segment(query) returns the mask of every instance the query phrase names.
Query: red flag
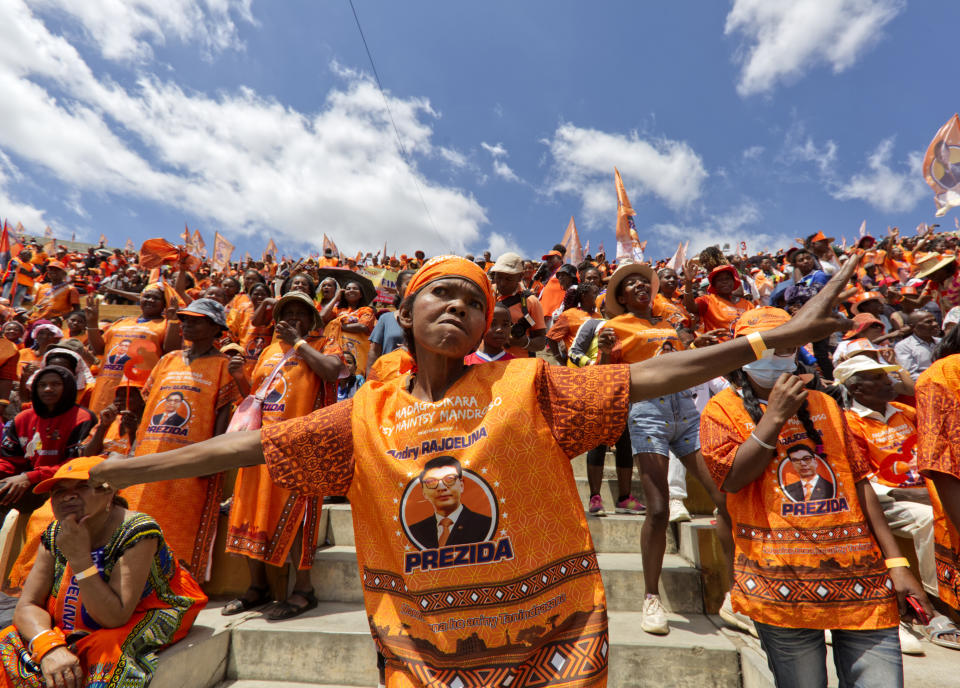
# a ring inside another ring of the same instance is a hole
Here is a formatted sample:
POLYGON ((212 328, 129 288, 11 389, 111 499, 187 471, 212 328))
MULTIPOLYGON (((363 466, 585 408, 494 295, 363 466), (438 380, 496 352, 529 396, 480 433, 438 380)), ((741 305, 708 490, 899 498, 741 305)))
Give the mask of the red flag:
POLYGON ((644 261, 643 252, 636 230, 634 218, 636 214, 631 205, 623 184, 619 171, 615 167, 615 183, 618 201, 616 230, 617 250, 616 258, 617 262, 625 259, 640 262, 644 261))
POLYGON ((211 260, 211 267, 215 270, 222 271, 229 265, 234 247, 228 240, 217 232, 215 232, 215 236, 213 254, 211 260))
POLYGON ((955 113, 939 130, 928 147, 923 164, 923 170, 926 182, 934 192, 934 200, 937 208, 936 216, 941 217, 952 208, 960 205, 960 117, 955 113))
POLYGON ((565 258, 567 263, 571 263, 575 266, 579 265, 583 260, 584 253, 577 230, 573 216, 571 216, 562 243, 566 249, 566 254, 565 258))
POLYGON ((8 222, 4 220, 2 228, 2 233, 0 233, 0 271, 5 271, 11 257, 11 246, 9 234, 10 230, 8 222))

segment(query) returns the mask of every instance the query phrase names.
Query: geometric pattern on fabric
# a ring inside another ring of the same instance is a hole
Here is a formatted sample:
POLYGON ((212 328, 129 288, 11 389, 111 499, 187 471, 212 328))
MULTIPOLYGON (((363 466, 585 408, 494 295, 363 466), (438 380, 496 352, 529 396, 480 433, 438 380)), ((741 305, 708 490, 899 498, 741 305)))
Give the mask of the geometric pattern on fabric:
POLYGON ((494 658, 483 667, 442 669, 419 662, 408 662, 407 667, 423 685, 440 686, 452 688, 571 688, 593 684, 606 677, 609 643, 606 629, 587 634, 578 633, 576 639, 564 639, 546 644, 533 652, 522 664, 501 664, 494 658))
POLYGON ((801 603, 808 602, 820 605, 843 604, 873 600, 885 600, 889 598, 893 589, 891 580, 885 573, 871 575, 865 574, 855 579, 846 578, 814 577, 799 579, 788 574, 781 578, 772 576, 766 571, 762 573, 758 570, 743 570, 738 566, 735 576, 737 588, 746 596, 769 602, 790 603, 801 603))
POLYGON ((935 549, 936 573, 941 592, 941 597, 944 597, 943 593, 944 589, 953 593, 953 600, 948 601, 952 604, 955 600, 960 600, 960 571, 958 571, 958 556, 952 549, 936 544, 935 549))
POLYGON ((786 541, 823 542, 828 540, 832 543, 840 541, 861 539, 869 530, 866 522, 847 524, 841 527, 827 527, 811 529, 797 528, 765 528, 746 525, 738 523, 736 528, 738 537, 749 540, 779 542, 786 541))
POLYGON ((596 573, 599 569, 595 553, 585 552, 546 565, 527 575, 510 580, 467 587, 433 589, 423 594, 409 592, 400 575, 386 571, 380 571, 364 568, 362 578, 364 588, 372 592, 385 592, 411 600, 415 604, 415 608, 424 613, 433 613, 451 609, 465 609, 507 605, 540 595, 552 588, 575 578, 596 573))

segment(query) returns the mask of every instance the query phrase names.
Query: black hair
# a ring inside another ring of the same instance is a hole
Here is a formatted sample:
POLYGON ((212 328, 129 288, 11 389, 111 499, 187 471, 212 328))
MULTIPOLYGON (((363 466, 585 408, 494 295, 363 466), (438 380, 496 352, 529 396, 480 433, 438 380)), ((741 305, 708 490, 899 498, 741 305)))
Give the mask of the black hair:
POLYGON ((309 295, 312 299, 316 293, 316 285, 312 277, 308 274, 304 272, 298 272, 287 277, 283 282, 281 286, 281 295, 285 294, 291 289, 292 281, 298 276, 306 279, 308 283, 309 295))
POLYGON ((401 302, 399 291, 400 284, 405 280, 408 281, 416 274, 416 270, 405 269, 399 272, 397 275, 395 283, 397 288, 397 294, 394 300, 394 307, 398 309, 401 302))
MULTIPOLYGON (((745 372, 741 368, 730 372, 725 376, 729 381, 740 389, 744 407, 754 424, 758 424, 763 416, 763 410, 745 372)), ((822 442, 822 435, 815 427, 810 416, 808 405, 806 399, 797 411, 796 415, 808 437, 815 445, 820 446, 822 442)))
POLYGON ((785 450, 785 455, 789 457, 792 454, 802 450, 806 451, 815 456, 819 457, 820 455, 818 451, 807 443, 801 442, 792 445, 785 450))
POLYGON ((83 317, 86 322, 87 317, 86 314, 83 310, 75 310, 68 313, 65 317, 64 315, 64 320, 74 316, 79 316, 83 317))
POLYGON ((424 475, 430 470, 447 466, 456 468, 457 472, 458 478, 462 478, 462 466, 457 458, 450 456, 440 456, 429 460, 424 466, 418 478, 422 480, 424 475))
POLYGON ((339 301, 337 305, 338 308, 350 308, 350 307, 346 300, 346 287, 354 283, 361 292, 361 300, 360 305, 366 305, 362 302, 366 301, 366 296, 363 292, 361 284, 356 280, 350 279, 345 281, 341 289, 341 293, 339 301))
POLYGON ((561 255, 565 256, 566 252, 566 248, 563 244, 557 243, 559 244, 554 244, 554 245, 551 250, 561 253, 561 255))
POLYGON ((948 356, 960 353, 960 325, 952 328, 940 341, 935 347, 931 358, 935 361, 948 356))

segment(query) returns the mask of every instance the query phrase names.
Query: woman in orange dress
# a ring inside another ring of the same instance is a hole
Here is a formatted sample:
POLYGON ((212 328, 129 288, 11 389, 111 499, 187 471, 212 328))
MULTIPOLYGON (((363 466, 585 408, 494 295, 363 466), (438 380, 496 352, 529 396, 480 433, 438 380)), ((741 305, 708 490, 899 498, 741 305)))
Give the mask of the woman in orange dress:
POLYGON ((167 342, 168 321, 163 317, 167 302, 164 290, 156 285, 142 292, 139 296, 141 315, 122 318, 113 323, 101 334, 97 325, 99 321, 99 303, 95 295, 88 296, 86 308, 88 343, 98 356, 104 357, 101 368, 97 375, 90 406, 91 410, 97 413, 113 402, 115 389, 122 384, 139 387, 140 383, 127 377, 124 373, 124 367, 138 350, 152 364, 162 355, 176 346, 176 336, 167 342))
POLYGON ((370 281, 362 282, 354 275, 347 273, 350 277, 344 281, 329 304, 322 309, 321 316, 324 326, 323 335, 339 346, 342 351, 353 353, 359 370, 366 370, 370 344, 369 337, 376 324, 376 316, 369 305, 375 296, 375 291, 370 281))
MULTIPOLYGON (((267 617, 275 620, 292 618, 316 606, 310 576, 317 539, 321 503, 319 497, 299 494, 275 485, 264 465, 239 469, 229 519, 226 552, 246 556, 251 580, 250 589, 221 609, 224 615, 236 614, 271 601, 265 566, 282 566, 299 540, 299 552, 296 556, 296 578, 292 595, 268 611, 267 617)), ((250 381, 243 373, 244 358, 238 354, 231 360, 229 368, 243 395, 255 391, 263 395, 262 423, 264 427, 292 418, 302 417, 337 400, 336 382, 342 366, 338 355, 339 349, 324 338, 309 335, 319 327, 320 319, 311 299, 301 292, 293 291, 282 297, 274 309, 277 337, 261 354, 250 381), (261 391, 261 386, 269 379, 269 386, 261 391), (274 375, 277 365, 282 369, 274 375)))
MULTIPOLYGON (((229 421, 231 404, 238 400, 237 386, 227 368, 230 360, 215 349, 214 342, 226 326, 223 304, 202 297, 179 311, 183 339, 191 342, 188 348, 167 353, 154 368, 144 386, 145 411, 138 430, 135 455, 141 456, 189 445, 224 433, 229 421)), ((178 558, 184 561, 199 581, 207 580, 222 489, 222 473, 209 477, 166 481, 149 485, 137 485, 124 493, 132 509, 150 513, 162 527, 168 543, 178 558)))
POLYGON ((365 384, 353 398, 259 430, 233 433, 162 454, 106 461, 94 469, 94 478, 115 485, 200 475, 266 462, 273 481, 303 494, 349 495, 370 629, 386 662, 386 685, 390 688, 459 684, 598 688, 606 685, 609 644, 604 590, 587 522, 573 479, 570 458, 598 444, 613 443, 625 425, 629 402, 675 393, 757 359, 766 347, 797 346, 839 328, 841 320, 832 314, 842 287, 855 267, 856 258, 792 322, 764 334, 761 351, 743 339, 631 365, 592 366, 581 369, 547 365, 542 359, 526 358, 467 367, 462 359, 476 348, 492 319, 495 300, 488 277, 478 265, 461 258, 443 255, 425 263, 412 280, 398 316, 417 368, 392 378, 365 384), (493 624, 450 624, 476 612, 479 604, 493 624))

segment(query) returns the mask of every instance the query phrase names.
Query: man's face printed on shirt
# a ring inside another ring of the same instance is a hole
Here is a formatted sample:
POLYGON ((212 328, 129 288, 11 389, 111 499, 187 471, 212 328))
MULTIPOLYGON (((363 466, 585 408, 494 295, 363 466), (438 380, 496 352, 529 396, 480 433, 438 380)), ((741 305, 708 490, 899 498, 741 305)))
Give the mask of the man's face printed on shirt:
POLYGON ((811 480, 817 476, 817 467, 820 460, 808 451, 802 450, 794 452, 790 456, 790 460, 795 470, 802 480, 807 481, 811 480))
POLYGON ((463 489, 462 479, 458 476, 456 468, 452 466, 444 466, 427 471, 421 481, 424 497, 433 504, 436 513, 444 515, 450 514, 460 506, 463 489))

